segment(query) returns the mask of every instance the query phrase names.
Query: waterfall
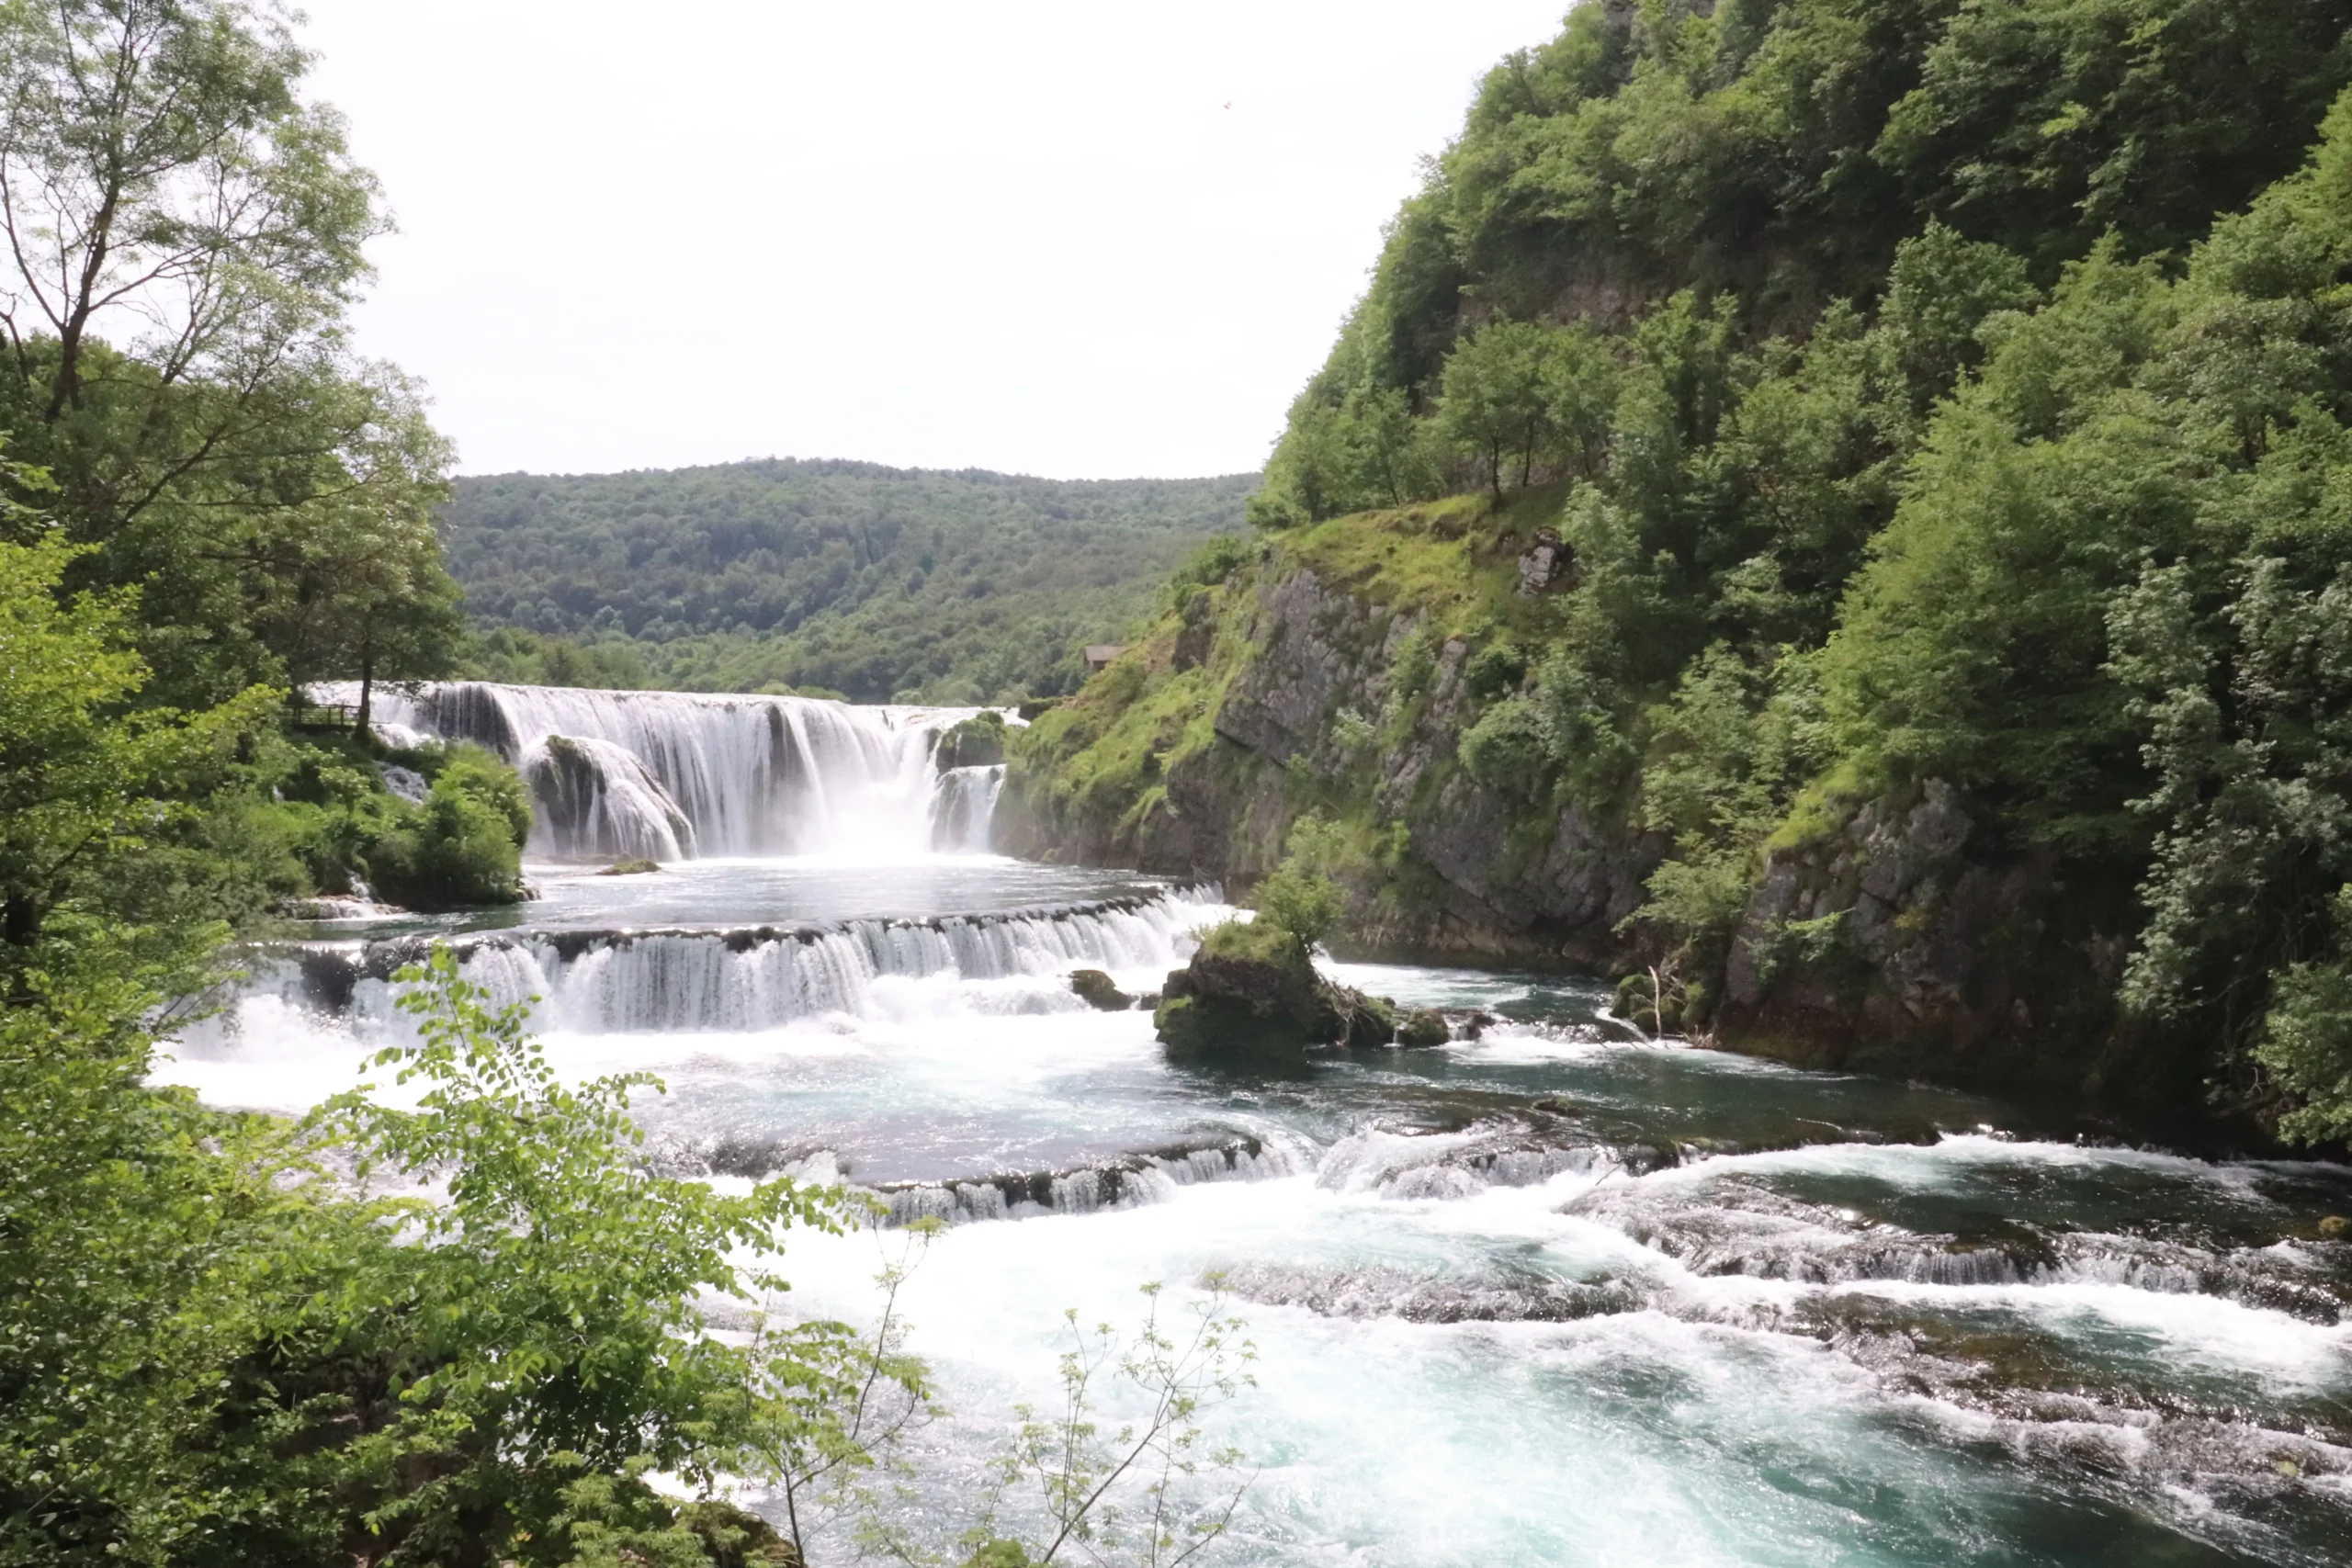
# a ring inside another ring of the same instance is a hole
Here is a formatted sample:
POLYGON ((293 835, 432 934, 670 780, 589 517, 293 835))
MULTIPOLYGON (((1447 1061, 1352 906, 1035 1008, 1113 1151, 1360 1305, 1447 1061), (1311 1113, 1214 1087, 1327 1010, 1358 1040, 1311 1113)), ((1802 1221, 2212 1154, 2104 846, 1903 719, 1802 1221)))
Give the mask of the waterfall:
MULTIPOLYGON (((933 754, 939 732, 978 710, 854 705, 801 697, 587 690, 464 682, 379 690, 374 704, 381 734, 396 742, 464 739, 495 750, 526 774, 537 809, 529 850, 557 858, 741 856, 837 852, 885 860, 932 852, 984 852, 1001 768, 938 769, 933 754)), ((356 700, 347 682, 319 689, 325 702, 356 700)))
POLYGON ((956 767, 942 773, 931 805, 932 848, 938 852, 986 852, 990 849, 989 833, 995 807, 1005 776, 1002 764, 956 767))
MULTIPOLYGON (((533 1027, 574 1034, 668 1031, 758 1031, 829 1014, 867 1015, 876 1010, 875 987, 885 979, 982 982, 1057 976, 1076 966, 1163 971, 1182 962, 1219 893, 1212 887, 1047 909, 921 919, 863 919, 823 927, 655 931, 491 932, 451 939, 467 978, 486 987, 499 1005, 538 998, 533 1027)), ((429 939, 407 938, 369 942, 311 944, 291 957, 294 973, 275 983, 315 1010, 381 1018, 390 1014, 390 978, 401 966, 425 957, 429 939)), ((944 1000, 956 1008, 989 1005, 1019 1011, 1084 1006, 1057 982, 991 998, 967 986, 944 1000)))

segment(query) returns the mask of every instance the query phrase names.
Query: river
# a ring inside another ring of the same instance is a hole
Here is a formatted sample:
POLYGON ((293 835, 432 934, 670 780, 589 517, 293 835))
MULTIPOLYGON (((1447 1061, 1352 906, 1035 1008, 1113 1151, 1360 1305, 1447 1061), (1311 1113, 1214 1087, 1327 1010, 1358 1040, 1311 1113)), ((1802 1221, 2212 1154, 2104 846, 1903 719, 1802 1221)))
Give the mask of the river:
MULTIPOLYGON (((528 869, 538 901, 475 917, 340 920, 265 963, 235 1011, 185 1040, 158 1073, 224 1105, 296 1109, 346 1087, 391 1020, 386 976, 425 940, 458 942, 469 972, 507 998, 533 996, 550 1056, 568 1075, 650 1068, 668 1088, 640 1108, 655 1158, 719 1182, 787 1170, 866 1186, 899 1218, 946 1218, 902 1293, 914 1350, 936 1369, 947 1414, 913 1443, 901 1520, 944 1541, 1019 1402, 1050 1399, 1070 1307, 1085 1321, 1135 1322, 1144 1282, 1163 1280, 1174 1307, 1219 1289, 1256 1345, 1255 1383, 1210 1418, 1255 1477, 1210 1562, 1324 1565, 2344 1563, 2352 1537, 2352 1244, 2321 1221, 2352 1213, 2352 1170, 2310 1162, 2213 1162, 2093 1140, 2025 1109, 1930 1087, 1793 1070, 1673 1042, 1643 1043, 1609 1019, 1598 981, 1476 971, 1328 963, 1349 985, 1493 1021, 1442 1047, 1325 1053, 1295 1076, 1221 1072, 1167 1062, 1145 1011, 1098 1012, 1069 992, 1069 970, 1101 966, 1131 991, 1153 990, 1224 906, 1216 886, 1015 862, 984 851, 995 770, 932 770, 928 738, 960 712, 470 686, 385 704, 389 724, 492 743, 526 768, 542 806, 528 869), (597 877, 588 857, 658 852, 662 873, 597 877)), ((783 1258, 797 1311, 870 1320, 876 1271, 902 1230, 795 1238, 783 1258)))

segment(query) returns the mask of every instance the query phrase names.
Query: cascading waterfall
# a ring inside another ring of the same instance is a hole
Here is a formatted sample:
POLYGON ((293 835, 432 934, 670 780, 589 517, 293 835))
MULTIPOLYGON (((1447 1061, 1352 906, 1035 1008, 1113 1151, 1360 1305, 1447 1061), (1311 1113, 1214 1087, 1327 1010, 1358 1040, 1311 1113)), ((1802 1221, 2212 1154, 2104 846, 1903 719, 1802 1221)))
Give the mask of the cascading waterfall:
MULTIPOLYGON (((531 852, 558 858, 745 856, 836 852, 887 860, 930 852, 984 852, 1001 768, 937 769, 933 753, 939 732, 978 710, 856 705, 793 696, 734 696, 452 682, 379 692, 374 701, 377 729, 392 741, 465 740, 493 750, 526 773, 537 808, 531 852)), ((323 701, 353 703, 357 689, 345 683, 319 688, 323 701)))
POLYGON ((996 803, 1003 784, 1004 769, 1001 764, 967 766, 942 773, 932 803, 932 848, 940 852, 987 852, 990 848, 989 832, 996 803))
MULTIPOLYGON (((800 929, 496 933, 457 939, 462 970, 502 1005, 538 998, 534 1025, 569 1034, 758 1031, 831 1014, 865 1015, 874 984, 882 979, 988 981, 1057 975, 1080 964, 1128 970, 1169 967, 1181 961, 1215 891, 1201 889, 1157 897, 1108 900, 1056 909, 915 920, 872 919, 800 929)), ((425 953, 423 938, 363 943, 315 944, 294 958, 276 984, 317 1009, 375 1020, 390 1014, 390 976, 425 953)), ((1041 996, 1068 1008, 1080 1005, 1062 987, 1006 1000, 1014 1009, 1038 1005, 1041 996)))

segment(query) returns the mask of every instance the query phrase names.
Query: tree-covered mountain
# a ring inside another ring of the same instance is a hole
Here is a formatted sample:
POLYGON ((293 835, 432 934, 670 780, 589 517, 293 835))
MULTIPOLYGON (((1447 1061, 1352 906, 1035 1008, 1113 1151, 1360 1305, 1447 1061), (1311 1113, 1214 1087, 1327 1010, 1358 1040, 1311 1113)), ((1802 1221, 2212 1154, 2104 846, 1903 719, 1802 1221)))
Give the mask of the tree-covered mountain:
POLYGON ((1251 511, 1261 542, 1247 570, 1184 592, 1156 632, 1020 745, 1008 793, 1031 843, 1245 876, 1273 863, 1295 818, 1336 820, 1360 936, 1455 950, 1509 950, 1637 969, 1651 1014, 1798 1059, 2006 1083, 2160 1115, 2213 1103, 2306 1139, 2352 1134, 2352 4, 2332 0, 1751 0, 1703 5, 1584 5, 1554 40, 1503 62, 1390 230, 1369 290, 1295 406, 1251 511))
POLYGON ((860 700, 976 701, 1065 691, 1083 677, 1082 646, 1113 639, 1152 605, 1168 570, 1210 535, 1237 527, 1255 475, 1171 480, 1059 481, 985 472, 898 469, 857 462, 775 459, 681 470, 562 477, 512 475, 458 479, 442 518, 447 557, 476 627, 490 633, 476 657, 482 674, 587 684, 657 684, 685 689, 752 690, 774 685, 835 691, 860 700))

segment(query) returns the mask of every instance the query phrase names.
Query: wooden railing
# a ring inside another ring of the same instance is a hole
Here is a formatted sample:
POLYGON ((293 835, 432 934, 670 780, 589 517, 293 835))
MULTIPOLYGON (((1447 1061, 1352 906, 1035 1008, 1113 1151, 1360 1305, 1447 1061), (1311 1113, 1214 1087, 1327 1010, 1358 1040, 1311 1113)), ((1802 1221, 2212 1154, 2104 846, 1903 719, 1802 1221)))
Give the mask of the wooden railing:
POLYGON ((356 708, 351 705, 305 703, 294 705, 290 721, 292 727, 299 729, 333 729, 350 731, 355 721, 356 708))

